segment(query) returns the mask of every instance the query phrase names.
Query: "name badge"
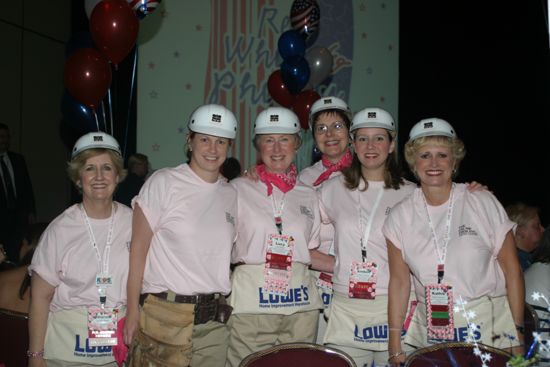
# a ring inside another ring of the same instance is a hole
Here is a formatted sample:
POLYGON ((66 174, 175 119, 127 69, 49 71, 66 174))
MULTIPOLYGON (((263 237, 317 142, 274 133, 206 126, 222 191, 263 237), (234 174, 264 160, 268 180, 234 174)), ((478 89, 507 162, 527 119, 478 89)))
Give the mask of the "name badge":
POLYGON ((454 319, 452 287, 450 285, 442 284, 430 284, 426 286, 426 305, 428 340, 437 341, 445 341, 454 340, 454 319))
POLYGON ((271 294, 284 295, 288 292, 292 269, 292 261, 294 244, 294 240, 291 236, 278 234, 269 234, 267 241, 267 247, 264 274, 264 281, 263 290, 271 294))
POLYGON ((353 261, 351 265, 349 280, 349 285, 348 294, 349 298, 370 299, 375 299, 376 293, 377 271, 377 265, 373 262, 361 262, 353 261))
POLYGON ((92 307, 88 307, 88 330, 89 346, 112 346, 117 345, 117 339, 116 335, 117 325, 117 316, 118 310, 112 308, 92 307))

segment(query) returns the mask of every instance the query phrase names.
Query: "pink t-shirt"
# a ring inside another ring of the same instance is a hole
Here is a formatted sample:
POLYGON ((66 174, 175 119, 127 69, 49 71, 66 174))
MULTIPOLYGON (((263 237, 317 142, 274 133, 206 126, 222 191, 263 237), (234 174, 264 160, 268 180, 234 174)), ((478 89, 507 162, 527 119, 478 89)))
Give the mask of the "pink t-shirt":
MULTIPOLYGON (((52 221, 43 234, 35 251, 29 271, 34 271, 47 282, 56 288, 50 307, 51 311, 101 305, 95 280, 100 271, 96 255, 85 219, 80 204, 75 204, 67 209, 52 221)), ((108 269, 111 276, 113 285, 107 288, 106 307, 115 307, 126 304, 126 287, 129 263, 129 247, 131 235, 132 210, 121 204, 116 204, 113 228, 112 241, 108 264, 108 269)), ((99 252, 103 258, 111 220, 89 218, 99 252)))
MULTIPOLYGON (((455 184, 450 230, 450 240, 447 247, 443 283, 452 285, 455 298, 459 296, 466 300, 475 299, 484 296, 501 296, 506 294, 505 278, 497 260, 498 254, 503 244, 506 234, 512 229, 514 224, 508 218, 501 204, 489 191, 469 192, 464 184, 455 184)), ((412 272, 417 299, 425 303, 424 285, 437 283, 437 275, 438 253, 435 246, 421 189, 417 188, 413 194, 394 207, 387 219, 383 228, 383 233, 402 253, 403 258, 412 272)), ((435 207, 429 207, 430 217, 434 225, 436 236, 441 246, 446 233, 449 199, 446 204, 435 207)))
POLYGON ((255 182, 246 178, 238 178, 230 182, 238 191, 238 236, 232 256, 232 263, 243 262, 247 264, 256 265, 265 263, 267 244, 267 239, 270 234, 278 234, 274 218, 273 203, 277 208, 283 204, 282 222, 283 234, 292 236, 295 242, 294 247, 293 261, 305 264, 310 264, 309 248, 315 248, 319 246, 319 232, 320 222, 318 200, 314 190, 298 182, 295 187, 284 195, 278 188, 274 186, 272 196, 267 196, 267 189, 265 184, 259 181, 255 182))
MULTIPOLYGON (((327 180, 317 186, 313 186, 313 184, 322 173, 326 171, 326 169, 323 165, 321 159, 313 165, 302 170, 299 175, 299 180, 307 186, 311 187, 318 190, 327 182, 336 177, 341 176, 341 171, 334 171, 327 180)), ((322 223, 321 222, 320 237, 321 244, 317 250, 325 254, 332 253, 331 250, 333 245, 334 233, 334 228, 332 224, 322 223)))
POLYGON ((215 183, 205 182, 192 171, 188 164, 183 164, 176 167, 158 170, 147 180, 133 203, 138 203, 144 214, 153 232, 153 236, 146 261, 142 293, 155 293, 170 290, 178 294, 190 295, 219 292, 225 294, 230 293, 230 256, 233 242, 236 235, 236 205, 237 201, 235 189, 228 184, 222 177, 215 183))
MULTIPOLYGON (((348 293, 350 270, 353 261, 362 262, 361 249, 361 239, 364 233, 368 218, 374 215, 367 244, 367 262, 375 262, 378 266, 376 293, 382 295, 387 293, 389 278, 389 273, 386 242, 382 230, 384 222, 392 207, 412 192, 416 186, 408 181, 398 190, 384 188, 384 181, 369 181, 369 187, 366 191, 350 190, 345 187, 345 180, 343 175, 326 182, 320 190, 321 211, 327 216, 322 221, 328 220, 335 226, 334 248, 336 259, 335 269, 333 279, 333 286, 336 291, 346 294, 348 293), (371 212, 381 189, 384 190, 375 213, 371 212), (364 219, 359 221, 360 215, 364 219)), ((360 188, 364 187, 365 183, 361 182, 360 188)))

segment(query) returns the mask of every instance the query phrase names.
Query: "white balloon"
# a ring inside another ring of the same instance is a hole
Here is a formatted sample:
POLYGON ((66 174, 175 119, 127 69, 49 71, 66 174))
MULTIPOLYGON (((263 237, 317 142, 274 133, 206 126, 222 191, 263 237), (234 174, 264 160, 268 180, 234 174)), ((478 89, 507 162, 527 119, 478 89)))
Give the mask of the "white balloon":
POLYGON ((96 5, 102 0, 84 0, 85 9, 88 19, 91 17, 91 14, 96 5))

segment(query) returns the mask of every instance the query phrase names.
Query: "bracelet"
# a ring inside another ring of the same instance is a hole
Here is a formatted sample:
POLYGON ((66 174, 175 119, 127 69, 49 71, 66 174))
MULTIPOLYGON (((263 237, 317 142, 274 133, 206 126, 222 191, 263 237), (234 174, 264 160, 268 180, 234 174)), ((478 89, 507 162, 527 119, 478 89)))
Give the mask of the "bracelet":
POLYGON ((28 350, 27 351, 26 353, 27 357, 32 358, 42 358, 44 355, 44 351, 43 349, 41 350, 36 352, 32 352, 28 350))
POLYGON ((395 353, 389 356, 388 361, 389 362, 393 359, 397 357, 405 354, 404 350, 399 352, 395 353))

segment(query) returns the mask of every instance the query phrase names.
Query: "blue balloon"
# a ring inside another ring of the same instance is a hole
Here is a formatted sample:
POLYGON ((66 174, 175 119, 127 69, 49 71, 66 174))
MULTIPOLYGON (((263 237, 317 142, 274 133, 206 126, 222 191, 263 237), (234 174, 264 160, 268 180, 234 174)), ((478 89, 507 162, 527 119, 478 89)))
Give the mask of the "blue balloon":
POLYGON ((298 32, 294 30, 288 30, 283 33, 280 37, 278 41, 278 50, 282 58, 285 60, 292 57, 299 56, 303 57, 305 55, 306 43, 305 38, 298 32))
MULTIPOLYGON (((97 131, 98 130, 95 116, 93 111, 85 105, 81 103, 73 97, 70 94, 67 90, 65 90, 62 99, 61 110, 65 123, 76 131, 77 131, 83 134, 89 132, 97 131)), ((99 119, 103 112, 101 105, 96 110, 99 119)))
POLYGON ((310 77, 310 69, 307 60, 303 57, 299 56, 295 56, 284 60, 281 66, 281 75, 283 82, 291 94, 295 95, 299 93, 307 84, 310 77))
POLYGON ((86 31, 83 31, 72 34, 66 44, 65 51, 65 57, 67 58, 73 53, 77 50, 83 48, 95 48, 95 45, 91 36, 90 32, 86 31))

